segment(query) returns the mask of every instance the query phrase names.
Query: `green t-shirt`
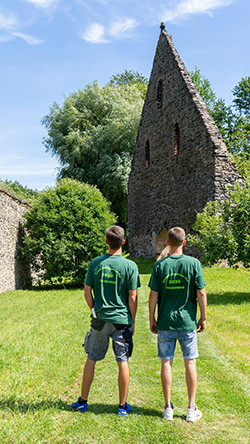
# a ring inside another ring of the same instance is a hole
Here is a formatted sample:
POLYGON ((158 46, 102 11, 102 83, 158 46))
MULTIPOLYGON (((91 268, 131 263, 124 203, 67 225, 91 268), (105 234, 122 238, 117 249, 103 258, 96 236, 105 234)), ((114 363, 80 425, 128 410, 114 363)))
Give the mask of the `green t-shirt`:
POLYGON ((183 254, 181 255, 171 255, 158 261, 154 265, 149 284, 150 289, 158 293, 158 309, 157 330, 169 330, 186 331, 196 329, 197 322, 196 318, 197 308, 197 289, 202 289, 206 285, 204 279, 201 264, 198 259, 183 254))
POLYGON ((124 324, 131 325, 132 321, 129 309, 129 290, 134 290, 141 286, 140 285, 139 274, 137 265, 133 262, 125 258, 121 255, 111 255, 107 253, 92 260, 89 267, 86 279, 86 285, 92 287, 94 294, 94 304, 97 318, 110 323, 124 324))

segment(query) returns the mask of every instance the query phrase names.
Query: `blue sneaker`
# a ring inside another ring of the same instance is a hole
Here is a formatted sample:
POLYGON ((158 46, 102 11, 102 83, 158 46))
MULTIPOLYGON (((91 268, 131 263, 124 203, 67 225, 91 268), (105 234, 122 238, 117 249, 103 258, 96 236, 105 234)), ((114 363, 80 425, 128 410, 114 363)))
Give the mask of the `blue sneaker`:
POLYGON ((118 406, 118 410, 117 415, 124 417, 131 412, 132 408, 130 404, 125 403, 125 409, 119 408, 118 406))
POLYGON ((80 404, 81 397, 79 397, 77 401, 72 403, 71 406, 73 409, 78 411, 82 413, 86 412, 87 410, 88 412, 88 404, 80 404))

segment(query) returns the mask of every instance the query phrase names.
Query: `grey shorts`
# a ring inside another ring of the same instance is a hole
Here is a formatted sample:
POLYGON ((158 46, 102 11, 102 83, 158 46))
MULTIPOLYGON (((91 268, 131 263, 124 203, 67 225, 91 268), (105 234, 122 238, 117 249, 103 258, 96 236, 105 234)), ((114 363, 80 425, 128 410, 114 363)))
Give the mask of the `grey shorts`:
POLYGON ((158 331, 158 357, 163 360, 170 360, 174 358, 174 355, 177 339, 179 342, 182 350, 183 358, 189 360, 197 358, 199 356, 198 352, 197 337, 197 330, 189 331, 166 331, 160 330, 162 331, 158 331))
POLYGON ((101 330, 98 330, 92 326, 89 332, 86 334, 84 342, 84 347, 89 359, 94 361, 98 361, 103 360, 108 350, 109 344, 109 338, 113 339, 112 340, 113 346, 113 350, 116 357, 117 362, 127 361, 132 354, 133 345, 132 336, 132 327, 127 325, 121 326, 122 325, 116 326, 113 323, 103 322, 101 330))

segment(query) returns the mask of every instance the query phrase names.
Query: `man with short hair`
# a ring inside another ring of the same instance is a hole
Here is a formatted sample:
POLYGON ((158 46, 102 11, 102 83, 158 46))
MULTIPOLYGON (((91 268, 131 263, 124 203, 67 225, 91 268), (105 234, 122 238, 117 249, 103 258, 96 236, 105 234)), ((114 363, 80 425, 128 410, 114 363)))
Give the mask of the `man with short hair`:
POLYGON ((133 345, 132 337, 135 330, 135 320, 137 308, 137 289, 140 285, 138 268, 136 264, 122 256, 122 246, 125 242, 123 228, 118 226, 112 226, 106 230, 106 243, 109 249, 107 253, 92 260, 89 267, 84 288, 84 295, 87 303, 93 314, 90 331, 86 335, 84 344, 85 350, 88 355, 84 368, 82 384, 81 395, 76 402, 72 403, 73 408, 83 413, 88 410, 88 405, 87 401, 89 392, 94 376, 94 371, 96 362, 104 359, 109 345, 109 338, 112 338, 113 348, 116 358, 118 366, 119 405, 117 414, 123 417, 130 413, 132 408, 126 401, 128 391, 129 379, 129 371, 128 360, 132 353, 133 345))
POLYGON ((186 243, 184 230, 179 227, 175 227, 168 231, 167 243, 170 248, 170 255, 155 263, 153 269, 149 284, 151 290, 149 298, 149 311, 150 329, 153 333, 158 334, 158 355, 161 360, 161 378, 165 402, 163 413, 164 419, 173 420, 174 407, 171 401, 172 369, 176 340, 180 342, 185 365, 187 390, 189 402, 186 419, 189 423, 201 418, 202 414, 195 404, 196 388, 197 384, 196 359, 198 357, 197 334, 205 330, 206 316, 206 306, 207 302, 204 279, 201 265, 198 259, 183 254, 183 248, 186 243), (197 298, 200 309, 200 318, 198 324, 196 319, 197 305, 197 298), (158 302, 158 317, 156 322, 155 315, 155 310, 158 302))

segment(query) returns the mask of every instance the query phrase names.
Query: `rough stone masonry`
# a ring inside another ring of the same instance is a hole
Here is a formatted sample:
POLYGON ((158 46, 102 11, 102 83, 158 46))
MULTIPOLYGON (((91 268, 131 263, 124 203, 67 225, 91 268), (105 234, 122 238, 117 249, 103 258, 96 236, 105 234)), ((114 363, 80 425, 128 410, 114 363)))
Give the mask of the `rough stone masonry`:
POLYGON ((166 32, 164 23, 162 25, 140 122, 129 182, 128 213, 129 239, 129 249, 131 257, 154 257, 160 253, 165 243, 167 232, 172 226, 182 226, 188 234, 196 219, 196 214, 202 211, 208 201, 212 200, 224 200, 227 193, 226 187, 232 187, 237 180, 243 180, 229 157, 226 145, 206 106, 194 85, 188 72, 174 47, 171 36, 166 32))
POLYGON ((0 188, 0 293, 12 289, 24 288, 30 276, 30 270, 28 264, 23 259, 20 253, 20 247, 22 240, 22 233, 21 224, 24 220, 23 214, 31 207, 27 202, 21 199, 4 189, 0 188))

